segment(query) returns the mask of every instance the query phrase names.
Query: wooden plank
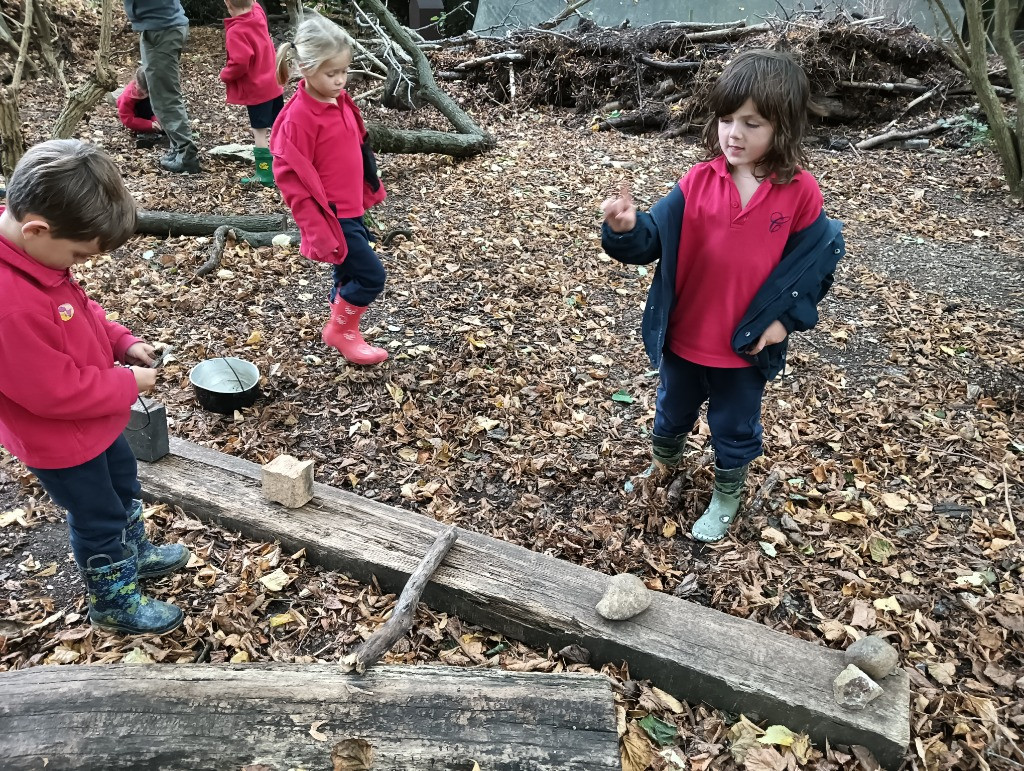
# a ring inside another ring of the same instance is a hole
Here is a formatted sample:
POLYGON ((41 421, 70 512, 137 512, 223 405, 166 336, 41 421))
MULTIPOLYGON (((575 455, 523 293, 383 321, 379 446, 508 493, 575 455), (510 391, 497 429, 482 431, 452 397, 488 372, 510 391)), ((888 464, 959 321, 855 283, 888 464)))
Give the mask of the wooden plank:
MULTIPOLYGON (((817 743, 865 745, 885 767, 897 767, 909 742, 909 679, 902 669, 881 683, 885 693, 863 711, 848 711, 834 703, 831 683, 844 666, 841 652, 768 629, 758 624, 658 592, 645 612, 628 622, 610 622, 599 617, 594 609, 609 579, 604 574, 478 534, 460 530, 458 540, 422 597, 428 605, 535 646, 557 648, 574 643, 590 650, 596 663, 627 661, 632 677, 647 678, 679 698, 758 716, 810 734, 817 743)), ((263 500, 259 492, 259 465, 172 438, 170 455, 153 464, 139 464, 144 494, 260 540, 279 540, 289 550, 305 549, 312 560, 366 582, 374 575, 386 591, 398 592, 444 525, 430 518, 379 503, 319 483, 314 486, 314 499, 301 509, 287 510, 263 500)))
POLYGON ((374 769, 411 771, 471 769, 474 761, 489 771, 621 771, 611 681, 596 675, 519 673, 426 666, 378 667, 361 676, 342 674, 336 665, 270 664, 226 666, 196 665, 126 665, 39 667, 0 674, 0 763, 5 771, 83 769, 138 771, 235 771, 248 764, 263 764, 276 771, 332 768, 331 751, 336 743, 355 738, 367 740, 374 748, 374 769))

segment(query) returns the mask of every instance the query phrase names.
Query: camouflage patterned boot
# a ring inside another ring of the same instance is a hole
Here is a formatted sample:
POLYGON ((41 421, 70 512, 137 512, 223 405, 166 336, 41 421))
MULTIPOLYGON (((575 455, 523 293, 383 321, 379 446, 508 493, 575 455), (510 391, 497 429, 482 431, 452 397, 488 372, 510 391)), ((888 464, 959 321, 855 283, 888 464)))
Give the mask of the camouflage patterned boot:
POLYGON ((88 593, 90 622, 97 627, 127 634, 162 634, 177 628, 183 621, 184 615, 181 610, 171 604, 151 598, 141 593, 139 585, 137 556, 134 547, 129 546, 125 549, 131 553, 119 562, 113 563, 105 556, 95 556, 90 558, 84 572, 88 593), (104 560, 108 561, 106 565, 93 564, 104 560))
POLYGON ((188 563, 191 555, 188 549, 179 543, 175 543, 156 546, 151 543, 146 535, 145 524, 142 515, 143 505, 141 500, 135 499, 133 505, 124 534, 125 543, 136 547, 138 558, 138 575, 140 579, 166 575, 183 567, 188 563))

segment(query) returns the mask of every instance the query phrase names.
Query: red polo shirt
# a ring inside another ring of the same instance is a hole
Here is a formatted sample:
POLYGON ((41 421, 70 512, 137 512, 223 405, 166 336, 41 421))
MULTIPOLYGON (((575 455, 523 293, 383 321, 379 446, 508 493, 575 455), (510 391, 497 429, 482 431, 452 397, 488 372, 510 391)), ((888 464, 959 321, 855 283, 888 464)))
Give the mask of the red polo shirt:
POLYGON ((695 165, 679 183, 685 199, 676 278, 676 303, 669 321, 668 346, 673 353, 693 363, 711 367, 734 368, 752 366, 733 352, 729 341, 755 295, 780 260, 789 235, 811 225, 822 210, 823 198, 814 176, 799 170, 790 183, 780 184, 763 181, 745 207, 741 207, 739 192, 731 177, 726 159, 721 155, 711 161, 695 165))
POLYGON ((313 152, 307 155, 320 176, 328 200, 336 206, 338 218, 362 217, 365 212, 363 197, 363 163, 361 151, 362 136, 361 125, 349 106, 350 100, 341 98, 337 104, 321 102, 308 94, 303 80, 292 99, 298 101, 292 114, 292 119, 315 130, 315 138, 308 149, 313 152))

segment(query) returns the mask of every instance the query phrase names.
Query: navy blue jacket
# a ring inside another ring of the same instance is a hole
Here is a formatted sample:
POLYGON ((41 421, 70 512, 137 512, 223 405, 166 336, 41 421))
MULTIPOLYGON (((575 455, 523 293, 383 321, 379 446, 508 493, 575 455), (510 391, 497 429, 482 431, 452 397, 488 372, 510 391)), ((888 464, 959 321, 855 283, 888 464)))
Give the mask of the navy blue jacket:
MULTIPOLYGON (((813 224, 789 236, 780 262, 756 294, 734 333, 731 342, 735 353, 755 365, 769 381, 784 369, 788 341, 766 346, 756 357, 746 353, 772 322, 779 320, 789 333, 808 330, 818 322, 817 306, 832 285, 834 271, 845 250, 840 221, 829 219, 823 210, 813 224)), ((676 272, 685 198, 677 184, 672 191, 653 206, 650 213, 638 212, 636 226, 626 233, 616 234, 605 223, 602 228, 602 248, 612 257, 627 264, 646 264, 658 260, 643 316, 642 335, 646 351, 654 367, 660 368, 671 313, 675 303, 676 272)))

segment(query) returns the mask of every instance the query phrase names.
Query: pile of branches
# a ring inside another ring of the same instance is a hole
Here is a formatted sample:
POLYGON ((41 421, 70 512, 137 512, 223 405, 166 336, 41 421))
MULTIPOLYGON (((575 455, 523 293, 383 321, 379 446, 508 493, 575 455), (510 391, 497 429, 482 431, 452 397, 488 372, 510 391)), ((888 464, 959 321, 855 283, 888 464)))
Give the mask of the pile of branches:
POLYGON ((960 100, 960 109, 972 103, 973 91, 939 44, 913 27, 875 18, 857 20, 842 16, 828 20, 805 13, 791 20, 773 19, 752 26, 742 21, 726 24, 663 23, 632 29, 601 29, 584 22, 573 32, 535 28, 500 39, 465 37, 447 42, 431 54, 439 79, 463 81, 500 102, 513 102, 524 106, 551 105, 573 108, 592 120, 597 130, 660 131, 670 137, 693 131, 705 122, 706 95, 726 64, 738 50, 758 47, 788 50, 798 57, 811 79, 812 91, 825 121, 866 126, 889 122, 925 101, 960 100))

